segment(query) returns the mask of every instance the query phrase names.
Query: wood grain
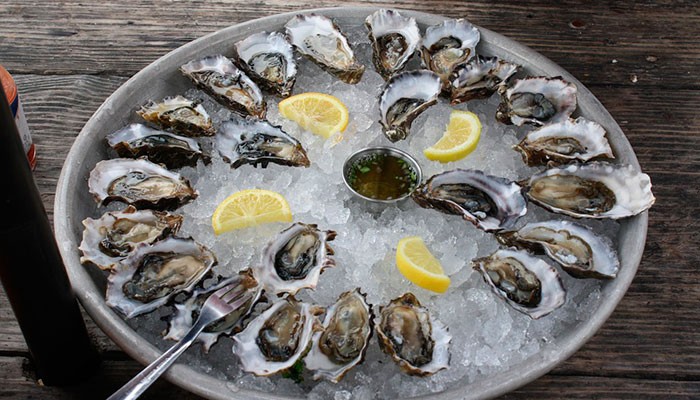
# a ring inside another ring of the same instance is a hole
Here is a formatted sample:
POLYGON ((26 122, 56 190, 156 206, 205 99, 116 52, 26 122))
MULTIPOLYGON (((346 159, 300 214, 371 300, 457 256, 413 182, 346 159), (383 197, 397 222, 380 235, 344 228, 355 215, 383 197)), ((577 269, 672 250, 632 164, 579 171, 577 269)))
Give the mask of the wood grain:
MULTIPOLYGON (((697 79, 700 63, 700 17, 696 2, 649 1, 631 2, 598 2, 582 6, 579 2, 501 1, 497 6, 488 2, 402 0, 392 6, 437 13, 453 17, 462 16, 530 46, 564 67, 588 86, 621 125, 646 172, 651 175, 657 202, 651 211, 647 245, 637 276, 623 300, 601 330, 577 353, 546 376, 508 395, 507 398, 700 398, 700 276, 697 271, 700 252, 696 242, 700 218, 700 84, 697 79)), ((52 211, 56 183, 64 160, 76 135, 98 106, 131 75, 170 50, 203 35, 238 22, 306 7, 304 2, 183 1, 179 2, 126 0, 122 6, 97 2, 13 0, 0 5, 0 61, 16 77, 40 160, 34 174, 49 215, 52 211)), ((4 294, 0 289, 0 397, 12 399, 45 399, 104 398, 141 368, 122 353, 86 315, 89 332, 105 360, 102 371, 82 385, 66 389, 40 387, 35 383, 23 339, 4 294)), ((193 399, 198 398, 162 381, 145 398, 193 399)), ((346 2, 350 5, 387 5, 383 2, 346 2)), ((316 3, 319 7, 335 5, 325 0, 316 3)))

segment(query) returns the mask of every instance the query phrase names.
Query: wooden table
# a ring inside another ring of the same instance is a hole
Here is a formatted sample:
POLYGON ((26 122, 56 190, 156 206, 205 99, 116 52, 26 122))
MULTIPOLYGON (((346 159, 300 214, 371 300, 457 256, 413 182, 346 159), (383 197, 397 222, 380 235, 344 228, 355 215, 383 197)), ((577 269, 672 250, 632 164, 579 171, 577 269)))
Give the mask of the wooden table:
MULTIPOLYGON (((624 299, 598 334, 570 359, 540 379, 506 396, 510 398, 612 397, 617 398, 700 398, 700 292, 698 234, 700 227, 700 80, 700 5, 692 1, 614 1, 583 5, 578 1, 532 1, 500 0, 497 5, 486 2, 403 0, 395 3, 351 1, 343 5, 371 5, 411 9, 464 18, 530 46, 571 72, 597 96, 621 125, 635 150, 644 171, 651 175, 657 202, 651 211, 647 246, 637 276, 624 299)), ((16 78, 39 155, 35 178, 51 217, 56 180, 74 138, 98 106, 125 80, 163 54, 205 34, 250 19, 309 7, 305 1, 204 1, 124 0, 107 5, 100 1, 51 1, 7 0, 0 3, 0 61, 16 78)), ((0 296, 0 398, 43 399, 104 398, 142 368, 121 351, 85 316, 91 335, 104 360, 102 370, 86 383, 70 388, 40 387, 35 381, 24 341, 3 292, 0 296)), ((144 398, 192 399, 196 397, 162 380, 144 398)), ((313 3, 318 7, 342 4, 324 0, 313 3)))

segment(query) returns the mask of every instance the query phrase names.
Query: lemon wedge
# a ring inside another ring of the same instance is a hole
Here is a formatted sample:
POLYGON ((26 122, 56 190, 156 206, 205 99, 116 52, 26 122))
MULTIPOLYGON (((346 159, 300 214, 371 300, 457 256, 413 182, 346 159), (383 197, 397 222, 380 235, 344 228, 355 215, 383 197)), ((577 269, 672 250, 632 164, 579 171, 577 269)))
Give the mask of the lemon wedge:
POLYGON ((480 138, 482 127, 481 123, 477 115, 468 111, 453 110, 450 116, 450 120, 444 133, 440 140, 430 147, 424 150, 424 155, 431 160, 443 162, 457 161, 465 157, 476 149, 478 143, 480 138))
POLYGON ((271 191, 259 189, 249 189, 234 193, 222 201, 217 207, 212 217, 212 226, 216 235, 229 231, 272 222, 292 222, 292 213, 287 201, 281 194, 271 191))
POLYGON ((398 270, 410 281, 418 286, 431 291, 439 293, 444 293, 450 285, 450 278, 445 275, 440 263, 430 252, 420 236, 410 236, 400 240, 397 247, 396 256, 396 262, 398 270))
POLYGON ((349 113, 347 107, 337 98, 328 94, 313 92, 309 92, 292 96, 279 102, 279 110, 281 115, 285 118, 294 121, 304 129, 326 138, 336 133, 344 131, 348 125, 349 117, 349 113))

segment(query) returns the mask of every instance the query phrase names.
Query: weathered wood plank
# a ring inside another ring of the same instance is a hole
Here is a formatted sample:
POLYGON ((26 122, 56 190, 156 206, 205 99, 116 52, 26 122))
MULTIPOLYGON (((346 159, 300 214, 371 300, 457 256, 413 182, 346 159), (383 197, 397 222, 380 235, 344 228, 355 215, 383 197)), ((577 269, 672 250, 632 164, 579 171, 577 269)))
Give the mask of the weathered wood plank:
MULTIPOLYGON (((584 6, 574 1, 546 4, 528 4, 516 1, 493 2, 444 2, 440 5, 419 0, 405 0, 398 2, 375 2, 376 6, 397 7, 441 14, 451 17, 464 17, 534 48, 572 72, 586 84, 622 84, 644 86, 699 87, 694 72, 700 69, 699 38, 700 17, 693 3, 650 3, 624 5, 605 2, 588 3, 584 6)), ((234 24, 262 16, 307 8, 309 3, 300 1, 289 1, 286 5, 240 1, 184 2, 129 2, 127 6, 118 8, 97 1, 36 2, 21 0, 0 4, 0 14, 5 17, 0 29, 0 61, 14 73, 103 74, 131 75, 167 52, 203 35, 234 24), (32 48, 31 52, 18 51, 24 48, 32 48)), ((317 7, 336 6, 336 2, 325 0, 313 3, 317 7)), ((361 6, 367 2, 353 1, 343 4, 361 6)))

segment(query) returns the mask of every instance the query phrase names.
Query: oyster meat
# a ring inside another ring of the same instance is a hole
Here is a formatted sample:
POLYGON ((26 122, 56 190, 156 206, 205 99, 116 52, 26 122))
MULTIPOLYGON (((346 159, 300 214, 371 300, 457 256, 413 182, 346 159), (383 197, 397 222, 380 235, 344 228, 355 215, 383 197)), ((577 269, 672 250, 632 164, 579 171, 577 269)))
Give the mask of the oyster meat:
POLYGON ((541 125, 548 123, 557 123, 567 120, 577 107, 577 89, 575 85, 564 80, 560 77, 549 78, 545 77, 530 77, 515 81, 512 87, 507 89, 501 88, 502 98, 496 114, 496 119, 503 123, 520 126, 526 123, 541 125))
POLYGON ((208 163, 209 158, 203 154, 198 143, 193 139, 158 130, 153 129, 141 124, 131 124, 107 136, 107 142, 117 153, 120 157, 133 158, 145 157, 155 163, 163 164, 170 168, 178 168, 184 166, 195 166, 199 158, 208 163))
POLYGON ((303 55, 309 58, 325 70, 347 83, 352 84, 359 82, 366 68, 357 61, 346 37, 332 20, 324 16, 313 14, 297 15, 285 24, 287 37, 293 46, 303 55))
POLYGON ((310 345, 314 327, 318 324, 315 316, 320 312, 317 308, 305 303, 298 302, 292 295, 282 300, 275 302, 265 311, 256 318, 249 322, 246 328, 234 337, 233 353, 239 357, 242 370, 253 373, 259 376, 266 376, 291 368, 303 355, 310 345))
POLYGON ((176 208, 196 198, 198 194, 196 190, 192 188, 188 181, 179 174, 170 171, 158 165, 143 159, 125 159, 121 158, 99 161, 91 172, 88 181, 89 190, 94 196, 99 205, 104 205, 114 200, 125 202, 139 208, 171 209, 176 208))
POLYGON ((315 224, 296 223, 280 233, 269 243, 263 251, 261 263, 259 267, 254 268, 254 273, 256 278, 268 292, 276 294, 287 293, 294 294, 302 288, 315 288, 321 273, 324 269, 335 266, 335 261, 332 257, 333 251, 328 242, 333 240, 336 235, 336 231, 320 231, 315 224))
POLYGON ((490 97, 493 93, 506 85, 509 78, 519 70, 520 66, 495 57, 485 57, 478 55, 465 64, 458 66, 450 76, 450 84, 449 89, 452 105, 475 99, 482 99, 490 97))
POLYGON ((121 211, 106 212, 98 219, 87 218, 81 222, 85 227, 82 240, 79 248, 82 252, 81 263, 91 263, 104 270, 112 270, 141 243, 151 244, 166 237, 177 233, 181 225, 183 216, 162 212, 147 210, 137 211, 135 207, 129 205, 125 210, 121 211))
POLYGON ((398 11, 381 9, 366 17, 365 24, 369 32, 369 36, 373 49, 373 63, 377 72, 387 79, 403 69, 407 62, 416 51, 421 41, 421 36, 415 18, 403 17, 398 11))
POLYGON ((217 342, 218 338, 223 334, 227 335, 237 329, 241 329, 242 321, 250 312, 262 293, 261 289, 249 270, 245 270, 234 276, 224 279, 206 288, 195 289, 190 296, 183 302, 174 304, 175 312, 168 322, 168 329, 164 336, 165 339, 179 341, 188 333, 198 318, 201 308, 208 297, 221 288, 233 283, 243 286, 251 295, 251 299, 239 308, 226 316, 221 320, 206 327, 197 337, 197 341, 201 342, 205 353, 209 351, 210 347, 217 342))
POLYGON ((428 376, 448 367, 450 358, 449 349, 449 344, 451 337, 446 326, 433 317, 426 308, 422 307, 420 303, 412 293, 407 293, 393 300, 386 307, 380 307, 379 321, 375 327, 380 347, 386 354, 390 355, 403 371, 410 375, 419 376, 428 376))
POLYGON ((572 276, 579 278, 588 278, 611 279, 616 276, 620 264, 616 253, 610 240, 594 233, 590 228, 567 221, 553 220, 543 222, 529 223, 516 231, 500 232, 496 234, 498 241, 507 246, 514 246, 547 254, 551 258, 558 263, 572 276))
POLYGON ((435 73, 425 70, 404 72, 392 77, 387 83, 379 100, 380 122, 383 128, 384 135, 392 142, 406 139, 413 120, 429 107, 436 103, 441 90, 440 78, 435 73))
POLYGON ((592 162, 585 164, 574 164, 550 169, 534 175, 524 182, 524 193, 531 201, 551 211, 579 218, 607 218, 618 219, 636 215, 650 208, 655 200, 651 190, 650 176, 637 171, 630 165, 618 165, 605 162, 592 162))
POLYGON ((520 186, 503 178, 487 175, 481 171, 457 169, 435 175, 419 187, 413 192, 412 197, 421 207, 435 209, 444 213, 459 215, 479 228, 488 231, 495 231, 512 227, 519 217, 524 216, 527 210, 525 199, 522 195, 520 186))
POLYGON ((192 61, 180 67, 180 71, 194 82, 200 88, 212 96, 219 102, 233 111, 245 115, 251 115, 261 119, 265 117, 266 105, 260 90, 254 82, 230 60, 222 55, 215 55, 192 61))
POLYGON ((193 101, 182 96, 178 95, 179 96, 166 98, 157 103, 152 101, 141 107, 137 114, 147 121, 158 125, 165 129, 169 129, 182 135, 190 137, 207 136, 211 136, 215 134, 215 130, 212 125, 212 120, 204 108, 199 102, 193 101))
POLYGON ((543 261, 522 251, 501 249, 487 257, 472 260, 473 268, 481 273, 485 282, 491 286, 493 292, 504 299, 510 306, 534 319, 537 319, 550 313, 565 302, 566 294, 561 283, 560 277, 555 268, 543 261))
POLYGON ((443 88, 448 89, 450 76, 457 66, 464 63, 476 55, 476 47, 480 39, 480 31, 465 19, 451 19, 427 28, 422 43, 421 54, 423 66, 436 73, 442 81, 443 88))
POLYGON ((312 340, 312 346, 304 361, 306 368, 315 371, 314 379, 324 378, 336 383, 353 367, 363 361, 372 331, 372 322, 373 317, 371 307, 366 300, 366 295, 361 293, 359 287, 354 290, 342 293, 336 303, 327 309, 322 331, 314 333, 312 340))
POLYGON ((568 119, 562 122, 550 124, 529 132, 515 148, 522 154, 524 162, 530 166, 549 164, 559 164, 577 161, 585 162, 595 158, 615 158, 608 142, 604 128, 595 122, 580 117, 575 120, 568 119))
POLYGON ((216 146, 223 158, 235 168, 247 163, 255 165, 262 164, 263 168, 270 162, 283 165, 308 167, 310 163, 305 150, 295 138, 283 131, 281 127, 272 125, 266 121, 233 116, 230 120, 223 123, 216 137, 216 146))
POLYGON ((207 248, 191 239, 170 237, 150 245, 142 244, 137 247, 108 278, 106 297, 107 304, 121 312, 128 318, 149 312, 166 303, 171 297, 180 292, 190 292, 201 279, 206 275, 216 263, 216 259, 213 253, 207 248))
POLYGON ((278 32, 261 32, 252 35, 235 44, 236 57, 240 64, 250 76, 255 81, 262 87, 272 91, 283 97, 289 97, 296 79, 297 69, 292 47, 284 35, 278 32))

